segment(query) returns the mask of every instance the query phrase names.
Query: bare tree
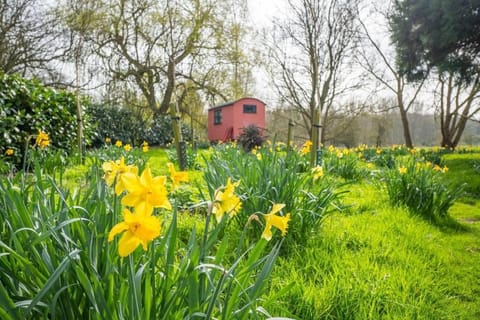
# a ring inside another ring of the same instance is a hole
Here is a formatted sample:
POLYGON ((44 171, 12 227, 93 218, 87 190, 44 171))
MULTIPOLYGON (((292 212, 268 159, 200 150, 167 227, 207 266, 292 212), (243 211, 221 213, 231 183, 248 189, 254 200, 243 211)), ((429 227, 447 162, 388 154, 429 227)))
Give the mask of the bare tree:
POLYGON ((208 95, 219 97, 223 100, 228 98, 222 94, 226 81, 217 76, 224 70, 217 59, 219 52, 225 49, 224 36, 220 31, 225 23, 223 14, 228 8, 228 3, 211 0, 190 0, 186 1, 176 0, 163 1, 147 0, 122 0, 117 1, 105 0, 95 2, 97 9, 89 14, 96 16, 95 26, 88 35, 89 45, 93 46, 106 67, 106 72, 111 75, 110 84, 140 91, 145 99, 145 103, 151 109, 160 114, 166 113, 175 97, 177 88, 188 81, 188 90, 202 90, 208 95))
POLYGON ((55 66, 51 63, 63 55, 62 42, 56 41, 59 31, 54 22, 53 16, 49 14, 51 9, 40 1, 34 0, 0 0, 0 70, 6 73, 18 73, 23 76, 30 76, 34 75, 49 80, 56 75, 55 66))
POLYGON ((471 83, 457 82, 454 74, 445 72, 438 76, 438 85, 435 94, 435 99, 436 115, 440 122, 440 127, 442 139, 440 146, 454 149, 458 144, 466 127, 468 120, 472 119, 479 114, 480 108, 478 104, 480 96, 480 74, 477 74, 471 83))
MULTIPOLYGON (((408 83, 405 75, 401 72, 396 64, 395 52, 392 47, 386 45, 379 40, 374 38, 371 29, 376 28, 376 30, 383 28, 387 25, 389 13, 391 9, 389 8, 385 14, 377 10, 376 15, 381 17, 385 24, 380 27, 374 26, 369 27, 360 19, 360 23, 364 42, 369 45, 359 52, 358 59, 359 63, 371 76, 375 80, 386 90, 394 94, 396 102, 396 107, 399 112, 402 125, 405 144, 408 148, 413 148, 413 143, 408 116, 409 113, 424 85, 426 78, 424 77, 417 83, 408 83)), ((385 33, 380 37, 385 39, 385 33)), ((380 110, 384 112, 389 110, 380 110)))
POLYGON ((342 82, 341 73, 346 71, 349 55, 355 44, 357 27, 356 22, 356 17, 358 1, 334 0, 304 0, 298 1, 290 0, 288 4, 289 15, 285 19, 276 21, 271 42, 269 55, 272 60, 271 72, 274 85, 284 105, 288 105, 294 108, 301 114, 303 125, 308 131, 312 140, 318 132, 318 120, 324 126, 319 139, 322 143, 326 140, 324 133, 328 126, 328 120, 336 98, 344 92, 351 88, 342 82))

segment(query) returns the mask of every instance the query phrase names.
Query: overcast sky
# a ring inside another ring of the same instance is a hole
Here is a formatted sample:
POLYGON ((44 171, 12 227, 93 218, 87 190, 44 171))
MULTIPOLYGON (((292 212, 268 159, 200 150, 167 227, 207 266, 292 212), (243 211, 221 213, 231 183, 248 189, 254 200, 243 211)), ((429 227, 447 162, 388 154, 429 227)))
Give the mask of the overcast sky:
POLYGON ((261 24, 268 25, 274 16, 279 14, 280 8, 283 4, 284 6, 286 1, 282 0, 248 0, 248 7, 252 20, 256 21, 261 24))

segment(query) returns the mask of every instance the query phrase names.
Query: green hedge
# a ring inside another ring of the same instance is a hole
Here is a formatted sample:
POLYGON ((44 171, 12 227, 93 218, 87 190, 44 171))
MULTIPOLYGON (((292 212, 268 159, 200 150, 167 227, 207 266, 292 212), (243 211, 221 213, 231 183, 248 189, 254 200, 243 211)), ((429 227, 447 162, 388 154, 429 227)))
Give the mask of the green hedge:
MULTIPOLYGON (((92 140, 92 147, 99 147, 105 144, 105 140, 108 136, 114 144, 117 140, 137 146, 146 141, 152 146, 156 145, 165 146, 173 141, 173 133, 171 115, 160 115, 153 118, 152 117, 141 113, 131 108, 125 108, 114 106, 96 104, 89 107, 86 112, 91 120, 95 131, 92 140)), ((189 141, 191 137, 191 132, 188 126, 182 124, 182 136, 184 140, 189 141)))
POLYGON ((12 157, 16 163, 20 163, 28 139, 30 144, 34 144, 36 135, 40 129, 49 134, 50 147, 70 151, 76 142, 76 96, 70 92, 48 88, 43 85, 37 80, 28 80, 15 75, 0 74, 0 151, 3 157, 7 149, 12 149, 16 152, 12 157))

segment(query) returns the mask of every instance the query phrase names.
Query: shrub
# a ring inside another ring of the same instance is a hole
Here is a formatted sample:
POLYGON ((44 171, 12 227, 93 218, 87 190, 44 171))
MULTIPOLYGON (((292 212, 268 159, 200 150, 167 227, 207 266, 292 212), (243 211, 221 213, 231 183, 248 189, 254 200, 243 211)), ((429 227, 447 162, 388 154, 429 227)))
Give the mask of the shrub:
MULTIPOLYGON (((149 145, 167 145, 173 141, 173 131, 170 115, 160 115, 153 117, 148 113, 143 113, 131 108, 97 104, 88 108, 87 112, 94 121, 95 131, 92 144, 95 147, 103 146, 106 137, 111 139, 113 143, 118 140, 138 146, 144 141, 147 141, 149 145)), ((189 140, 191 136, 190 128, 182 124, 181 128, 182 134, 184 140, 189 140)))
POLYGON ((238 142, 246 152, 250 152, 253 148, 260 146, 264 143, 265 139, 263 136, 260 128, 253 124, 251 124, 244 128, 242 132, 238 138, 238 142))
MULTIPOLYGON (((74 94, 66 91, 49 89, 36 80, 27 80, 15 75, 8 75, 0 73, 0 115, 1 119, 0 124, 0 153, 4 154, 9 147, 16 152, 9 160, 18 165, 22 162, 22 158, 25 151, 25 147, 29 142, 32 146, 35 140, 33 137, 41 130, 49 134, 51 148, 69 151, 76 145, 77 126, 76 117, 76 98, 74 94)), ((88 140, 91 129, 87 126, 84 134, 88 140)), ((86 99, 82 103, 87 104, 86 99)))

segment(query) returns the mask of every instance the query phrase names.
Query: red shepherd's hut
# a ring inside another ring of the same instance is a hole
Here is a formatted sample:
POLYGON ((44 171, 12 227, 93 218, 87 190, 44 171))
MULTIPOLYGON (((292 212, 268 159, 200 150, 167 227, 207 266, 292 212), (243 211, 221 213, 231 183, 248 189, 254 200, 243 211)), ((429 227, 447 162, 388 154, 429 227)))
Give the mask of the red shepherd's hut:
POLYGON ((236 140, 242 132, 243 128, 253 124, 263 130, 265 129, 265 103, 260 100, 255 98, 245 97, 235 101, 212 107, 208 111, 208 137, 209 141, 223 141, 236 140))

